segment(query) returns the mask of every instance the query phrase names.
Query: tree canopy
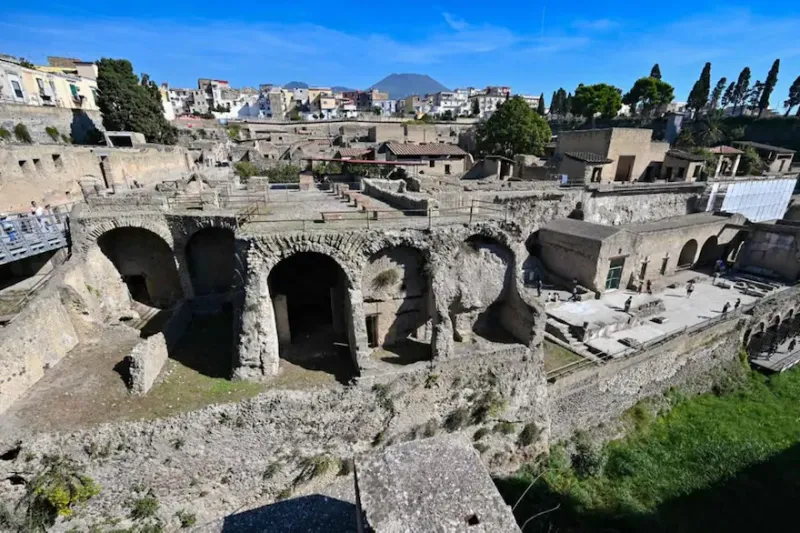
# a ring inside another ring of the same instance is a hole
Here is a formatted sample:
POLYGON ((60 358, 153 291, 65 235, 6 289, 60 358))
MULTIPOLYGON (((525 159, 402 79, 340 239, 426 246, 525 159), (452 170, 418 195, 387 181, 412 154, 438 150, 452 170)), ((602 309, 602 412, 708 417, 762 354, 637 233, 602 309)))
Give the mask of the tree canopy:
POLYGON ((660 68, 658 63, 656 63, 652 68, 649 77, 654 78, 660 80, 662 79, 660 68))
POLYGON ((722 77, 717 83, 711 95, 709 103, 709 108, 713 111, 717 109, 726 87, 727 81, 727 77, 722 77))
POLYGON ((98 89, 97 104, 103 116, 103 124, 107 131, 132 131, 142 133, 148 142, 167 144, 174 144, 177 139, 176 129, 164 118, 160 92, 156 84, 144 73, 141 82, 134 72, 131 64, 128 60, 103 58, 97 62, 98 70, 97 83, 98 89))
POLYGON ((622 105, 622 91, 615 86, 602 83, 591 85, 579 85, 572 100, 572 112, 592 120, 594 120, 595 115, 599 113, 604 118, 609 119, 615 117, 622 105))
POLYGON ((544 94, 542 93, 541 92, 538 103, 537 111, 540 116, 545 116, 546 114, 546 108, 544 98, 544 94))
POLYGON ((515 96, 507 101, 495 111, 489 119, 478 126, 477 137, 477 147, 480 154, 512 157, 516 154, 526 154, 543 155, 545 146, 551 139, 551 130, 546 120, 539 115, 519 96, 515 96))
POLYGON ((642 115, 649 115, 655 110, 664 105, 668 104, 673 100, 674 94, 674 88, 669 84, 655 77, 639 78, 628 93, 622 98, 622 102, 631 106, 632 113, 635 113, 638 105, 642 103, 642 115))
POLYGON ((758 105, 758 114, 760 117, 764 110, 768 108, 771 95, 778 80, 778 76, 780 65, 780 60, 776 58, 769 72, 761 93, 758 105))
MULTIPOLYGON (((794 106, 800 105, 800 75, 795 80, 791 86, 789 90, 788 99, 783 103, 786 108, 786 116, 788 116, 794 106)), ((798 116, 800 116, 800 108, 798 108, 798 116)))
POLYGON ((749 67, 745 67, 740 73, 733 92, 733 98, 732 102, 734 107, 734 115, 738 106, 741 109, 744 105, 749 94, 749 88, 751 72, 749 67))
POLYGON ((711 82, 711 63, 707 62, 704 66, 699 79, 696 81, 691 90, 687 102, 687 107, 694 110, 696 113, 703 109, 707 104, 709 99, 710 86, 711 82))

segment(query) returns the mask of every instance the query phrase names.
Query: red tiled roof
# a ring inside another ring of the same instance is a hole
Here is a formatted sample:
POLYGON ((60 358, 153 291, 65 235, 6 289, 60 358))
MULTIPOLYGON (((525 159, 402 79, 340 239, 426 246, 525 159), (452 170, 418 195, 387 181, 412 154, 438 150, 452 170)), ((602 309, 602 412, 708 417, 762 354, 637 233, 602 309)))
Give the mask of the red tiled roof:
POLYGON ((362 156, 368 154, 371 150, 368 148, 342 148, 337 151, 340 157, 357 157, 362 156))
POLYGON ((709 149, 710 152, 716 154, 742 154, 742 151, 732 147, 724 145, 720 145, 722 146, 713 147, 709 149))
POLYGON ((440 143, 438 144, 429 144, 419 145, 409 144, 389 143, 386 148, 396 156, 439 156, 443 155, 466 156, 466 152, 456 145, 440 143))

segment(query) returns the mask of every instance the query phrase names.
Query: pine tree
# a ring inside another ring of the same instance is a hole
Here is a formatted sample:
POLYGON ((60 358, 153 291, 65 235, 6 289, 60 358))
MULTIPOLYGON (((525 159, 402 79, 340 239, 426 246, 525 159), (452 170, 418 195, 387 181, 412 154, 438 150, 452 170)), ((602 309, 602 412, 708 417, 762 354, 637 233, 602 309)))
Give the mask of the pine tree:
POLYGON ((557 95, 557 91, 553 91, 552 98, 551 96, 550 111, 550 115, 554 115, 558 113, 558 108, 557 103, 558 99, 557 95))
POLYGON ((707 62, 704 67, 699 78, 695 83, 689 95, 687 103, 687 107, 694 110, 696 114, 707 105, 709 99, 711 68, 711 63, 707 62))
POLYGON ((780 60, 776 58, 769 72, 758 103, 758 116, 761 116, 764 110, 768 108, 771 95, 778 80, 778 76, 780 64, 780 60))
POLYGON ((177 139, 176 129, 164 118, 160 92, 155 84, 145 75, 139 80, 133 71, 130 61, 104 58, 97 62, 98 70, 97 82, 98 88, 97 104, 103 115, 103 124, 107 131, 132 131, 142 133, 148 142, 167 144, 174 144, 177 139))
POLYGON ((733 103, 734 107, 733 114, 736 114, 737 106, 740 110, 744 105, 749 92, 749 88, 751 73, 749 67, 745 67, 741 72, 738 78, 735 86, 733 103))
POLYGON ((541 93, 539 99, 537 110, 538 114, 541 116, 545 116, 546 114, 546 108, 544 99, 544 95, 545 94, 541 93))
MULTIPOLYGON (((800 105, 800 75, 795 80, 791 86, 789 90, 788 99, 784 103, 786 110, 785 116, 788 116, 792 108, 796 105, 800 105)), ((798 108, 798 116, 800 116, 800 108, 798 108)))
POLYGON ((721 101, 721 105, 724 110, 729 104, 733 104, 735 100, 735 88, 736 84, 735 82, 731 82, 724 93, 721 101))
POLYGON ((717 83, 711 95, 709 105, 710 109, 713 111, 717 109, 726 87, 727 81, 727 77, 722 77, 717 83))
POLYGON ((649 77, 651 77, 660 80, 662 79, 660 68, 658 63, 657 63, 652 67, 651 72, 649 77))

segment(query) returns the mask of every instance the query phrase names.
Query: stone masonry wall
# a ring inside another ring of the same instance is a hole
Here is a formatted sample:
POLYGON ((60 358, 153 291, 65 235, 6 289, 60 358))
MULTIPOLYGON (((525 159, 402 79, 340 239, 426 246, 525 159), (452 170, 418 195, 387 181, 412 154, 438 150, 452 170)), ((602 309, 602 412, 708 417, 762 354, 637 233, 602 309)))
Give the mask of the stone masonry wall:
POLYGON ((12 133, 15 125, 21 123, 26 126, 34 142, 41 143, 53 143, 52 139, 45 131, 45 127, 55 127, 59 133, 71 136, 74 142, 79 143, 85 142, 89 133, 94 129, 103 131, 102 116, 99 111, 83 111, 64 108, 18 105, 8 104, 0 104, 0 125, 12 133))
POLYGON ((130 376, 129 389, 132 394, 146 394, 154 384, 168 358, 166 338, 161 332, 137 343, 131 351, 128 357, 129 361, 130 376))
MULTIPOLYGON (((631 357, 607 363, 599 367, 591 367, 559 379, 548 387, 551 409, 551 440, 567 439, 575 430, 590 428, 615 419, 642 399, 662 393, 672 386, 680 386, 692 380, 696 380, 716 369, 723 369, 727 366, 738 364, 738 351, 741 340, 740 319, 734 318, 708 329, 678 338, 631 357)), ((710 377, 698 386, 700 390, 708 390, 712 384, 710 377)))

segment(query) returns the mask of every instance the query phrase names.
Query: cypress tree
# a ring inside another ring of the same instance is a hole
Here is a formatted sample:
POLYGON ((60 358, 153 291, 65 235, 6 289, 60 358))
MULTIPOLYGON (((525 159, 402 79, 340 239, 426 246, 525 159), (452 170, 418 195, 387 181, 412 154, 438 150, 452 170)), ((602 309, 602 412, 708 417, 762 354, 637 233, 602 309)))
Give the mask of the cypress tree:
POLYGON ((776 58, 768 74, 766 81, 765 81, 758 105, 758 116, 761 116, 764 110, 768 108, 771 95, 778 80, 778 75, 780 64, 780 60, 776 58))
POLYGON ((662 78, 660 68, 658 63, 657 63, 652 67, 651 72, 649 77, 655 78, 661 80, 662 78))

